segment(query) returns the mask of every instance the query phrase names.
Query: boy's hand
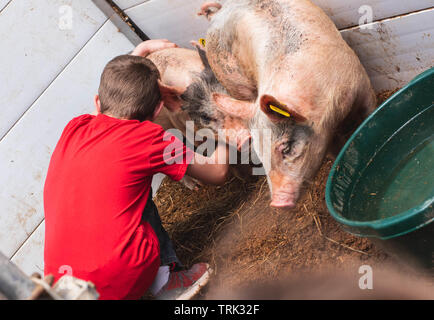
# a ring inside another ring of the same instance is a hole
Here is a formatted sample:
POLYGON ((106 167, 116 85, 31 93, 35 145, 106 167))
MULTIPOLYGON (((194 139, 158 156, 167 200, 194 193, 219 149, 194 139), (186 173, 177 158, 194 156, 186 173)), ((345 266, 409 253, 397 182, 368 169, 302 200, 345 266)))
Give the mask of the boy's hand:
POLYGON ((171 42, 170 42, 166 39, 157 39, 153 40, 148 40, 143 42, 136 47, 131 54, 132 55, 145 57, 154 52, 157 51, 170 48, 174 48, 178 47, 177 45, 171 42))
POLYGON ((229 172, 229 151, 228 146, 223 144, 219 143, 214 153, 210 157, 206 157, 197 153, 194 154, 194 161, 188 166, 187 171, 187 175, 198 180, 203 183, 207 184, 222 185, 226 182, 229 172))

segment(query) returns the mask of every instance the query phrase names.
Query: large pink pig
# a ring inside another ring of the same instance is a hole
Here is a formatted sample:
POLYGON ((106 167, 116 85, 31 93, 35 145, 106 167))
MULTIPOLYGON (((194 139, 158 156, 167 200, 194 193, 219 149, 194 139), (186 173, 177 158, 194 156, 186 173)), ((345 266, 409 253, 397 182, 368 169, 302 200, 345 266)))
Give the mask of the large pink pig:
POLYGON ((219 110, 239 119, 251 130, 255 149, 265 167, 272 195, 271 205, 275 207, 294 207, 304 184, 314 177, 329 147, 336 147, 335 135, 350 128, 373 111, 376 105, 376 99, 368 77, 357 56, 343 39, 333 23, 321 9, 308 0, 227 0, 223 6, 217 3, 203 4, 201 13, 211 20, 206 39, 206 51, 209 62, 219 81, 227 89, 228 95, 217 92, 211 95, 219 110), (266 143, 265 135, 271 135, 271 144, 266 143))

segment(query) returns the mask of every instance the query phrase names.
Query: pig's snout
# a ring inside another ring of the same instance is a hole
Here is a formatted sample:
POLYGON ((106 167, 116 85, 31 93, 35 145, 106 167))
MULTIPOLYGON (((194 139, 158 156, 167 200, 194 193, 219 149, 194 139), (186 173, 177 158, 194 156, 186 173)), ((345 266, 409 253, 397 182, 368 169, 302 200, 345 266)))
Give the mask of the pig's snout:
POLYGON ((270 206, 277 208, 294 208, 296 205, 296 203, 298 196, 292 193, 280 192, 274 192, 272 196, 272 200, 270 206))
POLYGON ((294 208, 299 197, 300 191, 300 183, 285 175, 281 172, 272 170, 270 173, 271 191, 271 202, 270 206, 278 208, 294 208))

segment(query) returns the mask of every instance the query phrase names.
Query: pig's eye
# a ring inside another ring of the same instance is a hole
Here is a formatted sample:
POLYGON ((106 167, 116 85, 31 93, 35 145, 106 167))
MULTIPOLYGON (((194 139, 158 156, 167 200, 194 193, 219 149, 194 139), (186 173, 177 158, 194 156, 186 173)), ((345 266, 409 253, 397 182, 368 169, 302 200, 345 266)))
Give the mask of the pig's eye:
POLYGON ((281 151, 283 155, 289 155, 291 151, 291 145, 287 144, 282 150, 283 151, 281 151))
POLYGON ((292 141, 291 139, 291 141, 283 146, 282 147, 281 151, 284 158, 291 161, 295 161, 298 158, 303 154, 303 150, 305 150, 306 145, 305 141, 301 140, 292 141))

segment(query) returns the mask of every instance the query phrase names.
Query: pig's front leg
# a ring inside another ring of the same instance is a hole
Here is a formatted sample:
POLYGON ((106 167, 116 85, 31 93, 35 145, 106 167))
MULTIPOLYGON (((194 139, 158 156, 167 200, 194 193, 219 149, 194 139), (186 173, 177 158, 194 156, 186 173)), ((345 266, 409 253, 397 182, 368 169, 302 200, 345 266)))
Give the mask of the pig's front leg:
POLYGON ((200 181, 196 179, 189 176, 185 175, 180 181, 183 185, 187 187, 188 189, 198 191, 199 187, 204 185, 200 182, 200 181))
MULTIPOLYGON (((229 146, 223 141, 219 141, 216 146, 215 150, 211 156, 206 156, 198 152, 203 156, 201 161, 206 161, 206 163, 219 165, 222 171, 226 172, 225 177, 222 183, 226 182, 229 176, 228 177, 230 158, 230 153, 229 146)), ((200 186, 204 186, 204 183, 198 179, 192 177, 187 175, 186 174, 180 182, 184 185, 191 190, 198 191, 200 186)), ((197 153, 194 159, 197 159, 197 153)), ((199 151, 200 145, 198 149, 199 151)), ((208 151, 208 149, 204 149, 208 151)))

